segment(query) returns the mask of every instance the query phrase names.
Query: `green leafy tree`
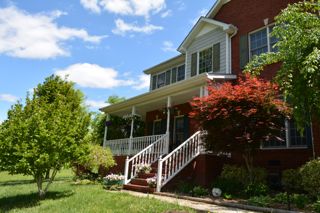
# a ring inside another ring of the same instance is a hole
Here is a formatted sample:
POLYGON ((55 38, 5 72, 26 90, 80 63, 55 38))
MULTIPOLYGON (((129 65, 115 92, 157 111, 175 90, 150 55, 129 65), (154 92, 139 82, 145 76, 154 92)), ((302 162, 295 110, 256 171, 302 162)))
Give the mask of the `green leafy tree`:
POLYGON ((285 97, 293 107, 293 115, 301 132, 305 126, 310 124, 310 118, 313 116, 320 118, 320 33, 320 5, 318 0, 305 0, 305 1, 290 5, 285 9, 275 18, 276 22, 271 35, 279 40, 275 46, 279 51, 275 53, 267 53, 255 58, 246 66, 245 71, 255 75, 259 75, 266 65, 281 62, 281 67, 276 76, 276 79, 285 97))
POLYGON ((8 171, 12 174, 17 174, 32 175, 37 184, 39 196, 43 198, 59 170, 73 162, 86 152, 83 148, 83 140, 87 134, 90 121, 90 116, 83 104, 84 96, 79 90, 74 89, 73 83, 67 82, 56 76, 52 76, 47 78, 43 84, 39 84, 34 90, 32 97, 28 95, 24 105, 21 103, 14 104, 8 112, 8 119, 1 125, 0 134, 0 168, 8 171), (46 186, 44 182, 46 174, 49 170, 49 179, 46 186))
MULTIPOLYGON (((131 117, 127 118, 117 117, 119 116, 112 116, 111 114, 109 123, 112 124, 108 126, 108 132, 107 136, 108 140, 124 138, 126 138, 130 137, 131 123, 131 117)), ((97 144, 102 144, 103 142, 104 135, 106 123, 106 114, 104 114, 98 113, 94 118, 92 124, 92 134, 93 142, 97 144)), ((134 136, 136 137, 145 135, 144 134, 144 122, 137 116, 135 116, 134 131, 134 136)), ((107 103, 111 104, 115 104, 121 102, 125 100, 125 98, 114 95, 108 98, 107 103)))

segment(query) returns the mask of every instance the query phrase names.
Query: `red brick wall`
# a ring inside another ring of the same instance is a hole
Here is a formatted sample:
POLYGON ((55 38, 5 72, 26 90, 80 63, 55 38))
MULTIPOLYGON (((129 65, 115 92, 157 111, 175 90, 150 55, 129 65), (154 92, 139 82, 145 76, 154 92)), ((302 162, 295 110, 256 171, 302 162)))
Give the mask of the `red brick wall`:
MULTIPOLYGON (((233 72, 237 74, 241 73, 239 58, 239 44, 240 36, 246 34, 262 27, 264 27, 264 19, 268 18, 270 23, 272 23, 275 16, 279 14, 281 10, 287 7, 287 5, 299 1, 299 0, 239 0, 231 0, 230 2, 224 5, 216 15, 214 19, 225 23, 232 24, 238 28, 238 34, 232 38, 232 68, 233 72)), ((264 75, 269 78, 274 75, 277 70, 278 66, 274 65, 266 68, 264 75)))

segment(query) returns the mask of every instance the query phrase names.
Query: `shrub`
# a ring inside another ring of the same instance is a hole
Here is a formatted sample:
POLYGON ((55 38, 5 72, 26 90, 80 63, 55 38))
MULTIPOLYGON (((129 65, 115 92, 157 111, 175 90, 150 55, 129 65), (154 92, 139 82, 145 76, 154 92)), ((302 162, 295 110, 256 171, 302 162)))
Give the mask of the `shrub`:
POLYGON ((302 186, 301 185, 302 180, 301 177, 299 170, 295 169, 289 169, 282 172, 282 184, 285 190, 290 193, 295 192, 301 191, 302 186))
POLYGON ((178 192, 184 194, 191 194, 194 187, 194 184, 183 181, 179 181, 177 185, 177 187, 176 187, 178 192))
POLYGON ((246 187, 244 191, 247 196, 249 197, 256 196, 260 196, 267 195, 269 191, 268 187, 265 184, 261 183, 252 183, 254 184, 250 184, 246 187))
POLYGON ((83 179, 84 178, 91 179, 96 179, 100 177, 99 172, 99 168, 103 168, 107 170, 115 165, 116 165, 111 152, 110 149, 106 149, 98 145, 88 145, 87 149, 88 153, 80 157, 79 161, 76 166, 76 174, 79 178, 83 179))
POLYGON ((320 213, 320 198, 317 202, 312 205, 314 211, 318 213, 320 213))
POLYGON ((240 193, 244 188, 241 182, 237 181, 238 180, 226 179, 220 177, 216 179, 213 184, 214 187, 217 188, 221 189, 223 194, 228 194, 235 195, 240 193))
POLYGON ((320 160, 312 160, 302 166, 300 170, 302 179, 302 185, 305 191, 307 191, 311 196, 315 198, 319 196, 320 196, 320 160))
POLYGON ((112 190, 113 191, 122 189, 122 185, 123 187, 125 177, 122 175, 110 174, 103 178, 103 182, 104 188, 108 190, 112 190))
POLYGON ((300 194, 294 194, 293 197, 293 202, 296 206, 297 207, 301 209, 305 208, 305 206, 309 203, 309 199, 306 195, 300 194))
POLYGON ((192 191, 192 195, 196 197, 200 197, 205 196, 209 194, 207 189, 204 188, 200 186, 197 186, 193 188, 192 191))
POLYGON ((246 186, 253 183, 261 183, 265 184, 266 183, 267 173, 265 169, 256 167, 257 168, 253 168, 252 174, 253 172, 253 178, 251 183, 250 181, 249 174, 246 168, 242 167, 235 166, 231 165, 225 165, 223 168, 223 170, 220 176, 223 179, 233 180, 233 181, 241 183, 244 186, 246 186))
POLYGON ((262 207, 266 207, 270 206, 273 202, 273 199, 269 196, 256 196, 249 198, 248 201, 249 204, 262 207))

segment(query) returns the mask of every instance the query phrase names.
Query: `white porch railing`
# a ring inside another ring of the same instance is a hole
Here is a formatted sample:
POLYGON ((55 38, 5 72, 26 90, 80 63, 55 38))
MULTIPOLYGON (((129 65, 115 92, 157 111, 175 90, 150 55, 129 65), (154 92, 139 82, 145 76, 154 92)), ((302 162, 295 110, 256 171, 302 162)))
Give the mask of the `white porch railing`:
POLYGON ((202 132, 198 131, 173 151, 165 157, 162 160, 160 155, 158 164, 157 183, 157 192, 160 192, 162 187, 167 183, 186 166, 195 158, 200 154, 201 150, 201 138, 202 132))
POLYGON ((135 155, 146 147, 153 143, 163 136, 164 135, 151 135, 153 136, 148 136, 132 138, 118 139, 114 140, 110 140, 106 142, 106 147, 109 147, 114 155, 116 156, 135 155))
POLYGON ((161 155, 166 154, 168 153, 169 147, 169 136, 170 135, 167 134, 163 135, 156 141, 141 151, 131 158, 127 157, 125 165, 125 170, 124 174, 125 178, 125 184, 129 183, 132 178, 136 177, 137 173, 136 166, 142 164, 151 164, 157 161, 161 155))

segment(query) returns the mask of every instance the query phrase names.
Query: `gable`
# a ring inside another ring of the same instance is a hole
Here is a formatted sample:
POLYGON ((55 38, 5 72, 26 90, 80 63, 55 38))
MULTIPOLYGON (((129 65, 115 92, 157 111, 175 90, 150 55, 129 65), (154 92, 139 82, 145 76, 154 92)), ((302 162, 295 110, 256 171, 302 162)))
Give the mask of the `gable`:
POLYGON ((205 25, 201 27, 201 28, 196 36, 196 38, 197 38, 210 32, 211 31, 215 30, 217 27, 209 24, 205 24, 205 25))

